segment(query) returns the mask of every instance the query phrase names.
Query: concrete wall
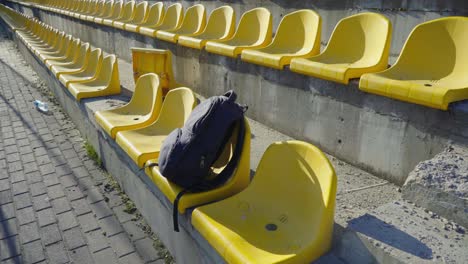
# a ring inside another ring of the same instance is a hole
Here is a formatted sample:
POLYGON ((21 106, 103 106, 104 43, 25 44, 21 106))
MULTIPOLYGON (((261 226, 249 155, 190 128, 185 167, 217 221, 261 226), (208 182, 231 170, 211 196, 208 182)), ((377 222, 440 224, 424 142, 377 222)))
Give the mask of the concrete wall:
MULTIPOLYGON (((450 111, 441 111, 364 93, 358 90, 357 82, 353 82, 349 85, 342 85, 293 73, 287 70, 280 71, 242 62, 240 59, 233 59, 175 45, 140 35, 119 30, 36 9, 32 9, 16 5, 17 9, 31 13, 45 22, 93 44, 130 62, 130 47, 134 46, 170 49, 174 54, 174 69, 177 81, 186 85, 204 96, 212 96, 233 88, 238 93, 240 102, 249 105, 248 116, 279 131, 296 138, 309 141, 337 157, 374 173, 397 184, 403 184, 408 174, 418 162, 429 159, 441 151, 450 139, 466 145, 468 141, 468 127, 465 122, 457 120, 450 111)), ((284 5, 284 1, 276 1, 276 6, 284 5)), ((215 6, 217 1, 203 1, 215 6)), ((242 8, 250 8, 249 0, 242 8)), ((297 0, 292 6, 300 5, 297 0)), ((230 4, 239 5, 236 1, 230 4)))

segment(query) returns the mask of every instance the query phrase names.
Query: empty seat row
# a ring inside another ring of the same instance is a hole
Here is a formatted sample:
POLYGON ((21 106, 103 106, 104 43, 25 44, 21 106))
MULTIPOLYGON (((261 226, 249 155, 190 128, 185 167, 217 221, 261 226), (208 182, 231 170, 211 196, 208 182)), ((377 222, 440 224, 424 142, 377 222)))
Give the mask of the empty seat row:
POLYGON ((91 47, 89 43, 83 42, 53 28, 41 22, 26 17, 2 5, 0 9, 7 10, 13 21, 24 21, 23 27, 17 27, 16 30, 17 35, 30 50, 69 91, 78 101, 84 98, 88 98, 116 94, 120 94, 120 85, 117 58, 113 55, 109 55, 105 56, 101 49, 91 47))
MULTIPOLYGON (((280 262, 301 263, 313 261, 328 251, 331 246, 337 179, 332 166, 324 154, 317 148, 304 142, 294 141, 276 143, 269 147, 263 156, 251 183, 250 173, 250 145, 251 133, 247 119, 245 119, 245 133, 243 143, 237 137, 238 133, 233 133, 217 161, 213 165, 213 173, 217 173, 231 160, 236 144, 244 144, 238 165, 232 176, 225 184, 214 189, 198 193, 188 193, 181 199, 177 209, 182 215, 190 208, 194 208, 191 219, 193 225, 200 233, 228 263, 276 263, 280 262), (280 195, 288 185, 294 192, 286 196, 280 195)), ((135 91, 129 103, 119 108, 96 112, 96 121, 111 138, 115 139, 117 143, 140 168, 147 163, 156 162, 164 138, 173 130, 182 126, 197 103, 194 93, 188 88, 183 87, 171 89, 163 99, 163 81, 155 73, 148 73, 140 76, 137 80, 135 91)), ((91 49, 88 43, 84 43, 37 21, 30 21, 23 29, 16 31, 22 40, 57 78, 67 87, 72 86, 76 83, 87 87, 88 72, 90 68, 98 70, 99 59, 102 55, 99 49, 91 49)), ((171 203, 182 189, 161 175, 157 166, 145 169, 146 174, 171 203)))
POLYGON ((288 64, 291 71, 323 79, 346 84, 351 80, 366 75, 360 80, 359 88, 364 91, 447 111, 449 103, 468 99, 468 76, 461 74, 468 67, 461 61, 466 61, 466 56, 459 47, 466 46, 468 40, 462 35, 468 28, 467 17, 451 17, 439 19, 418 25, 410 35, 395 65, 387 70, 392 31, 391 23, 386 17, 375 13, 361 13, 339 20, 324 50, 320 53, 321 31, 321 17, 313 10, 298 10, 284 16, 272 38, 272 16, 266 8, 256 8, 246 12, 242 15, 236 30, 235 13, 231 7, 223 6, 213 10, 208 19, 204 6, 199 4, 188 8, 185 13, 181 4, 175 3, 165 10, 162 3, 156 3, 151 6, 145 2, 99 1, 46 1, 42 8, 153 37, 188 47, 200 49, 204 48, 209 52, 232 57, 240 56, 243 61, 283 70, 288 64), (439 63, 431 56, 421 54, 439 54, 444 61, 443 66, 433 67, 439 63), (439 41, 426 41, 425 38, 439 41), (452 31, 452 27, 460 29, 452 31))

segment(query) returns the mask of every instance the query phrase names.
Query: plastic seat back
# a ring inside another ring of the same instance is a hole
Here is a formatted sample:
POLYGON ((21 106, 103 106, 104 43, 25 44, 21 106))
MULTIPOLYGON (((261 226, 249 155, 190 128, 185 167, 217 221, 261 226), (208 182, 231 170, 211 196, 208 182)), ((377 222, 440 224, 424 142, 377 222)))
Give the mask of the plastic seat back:
MULTIPOLYGON (((162 94, 160 90, 159 77, 155 74, 150 73, 141 76, 137 81, 135 86, 135 90, 132 97, 127 105, 122 107, 124 111, 135 114, 150 115, 155 109, 155 107, 161 107, 157 102, 161 102, 162 94)), ((155 116, 156 118, 160 113, 158 110, 155 116)))
POLYGON ((167 127, 171 127, 176 128, 182 127, 189 116, 196 103, 196 99, 192 91, 188 88, 183 87, 181 88, 177 88, 169 91, 166 96, 163 102, 159 116, 156 122, 160 125, 167 127))
POLYGON ((159 28, 164 29, 174 29, 178 28, 180 24, 183 17, 183 8, 181 4, 179 3, 175 3, 167 8, 163 19, 162 22, 159 26, 159 28))
POLYGON ((75 54, 74 58, 73 59, 73 63, 75 67, 82 67, 86 63, 89 56, 89 47, 90 47, 89 43, 81 43, 81 45, 75 54))
POLYGON ((83 75, 88 76, 97 76, 97 74, 100 70, 100 67, 102 63, 103 57, 102 50, 98 48, 94 48, 92 49, 91 49, 87 65, 84 71, 83 70, 83 75))
POLYGON ((132 19, 131 23, 139 24, 146 20, 146 16, 148 15, 147 10, 148 12, 148 2, 146 1, 144 1, 137 4, 136 4, 133 18, 132 19))
POLYGON ((145 22, 144 21, 144 25, 151 26, 156 26, 160 24, 161 23, 165 13, 164 6, 162 2, 157 2, 149 7, 148 12, 147 18, 145 22))
POLYGON ((320 50, 321 17, 315 12, 311 10, 299 10, 284 16, 279 25, 272 43, 267 48, 269 52, 278 53, 296 53, 300 55, 318 54, 320 50))
POLYGON ((97 13, 97 16, 100 17, 104 17, 108 16, 112 13, 112 9, 114 2, 111 0, 112 1, 107 1, 104 5, 101 11, 102 12, 97 13))
POLYGON ((390 50, 391 28, 391 24, 389 20, 382 15, 375 13, 361 13, 343 19, 338 22, 331 36, 328 44, 324 51, 320 54, 318 58, 323 57, 326 63, 356 63, 365 67, 376 67, 382 70, 387 67, 389 50, 390 50))
MULTIPOLYGON (((115 55, 107 55, 102 60, 102 64, 99 70, 99 74, 97 74, 95 81, 96 84, 108 86, 106 90, 110 92, 113 91, 116 93, 120 92, 120 82, 118 66, 118 61, 115 55)), ((112 92, 108 94, 113 94, 112 92)))
POLYGON ((121 16, 122 9, 123 7, 123 2, 121 1, 117 1, 119 2, 114 2, 111 15, 107 17, 108 19, 112 20, 116 19, 121 16))
POLYGON ((127 21, 125 20, 131 19, 134 13, 135 6, 135 2, 134 1, 130 1, 130 2, 125 3, 122 8, 122 9, 120 16, 115 20, 123 21, 127 21))
POLYGON ((202 4, 197 4, 187 9, 184 17, 180 27, 177 31, 181 34, 194 34, 199 32, 204 29, 204 28, 206 24, 206 13, 205 8, 202 4))
POLYGON ((206 27, 201 35, 205 38, 210 39, 225 39, 230 37, 233 33, 235 26, 235 13, 232 7, 228 6, 222 6, 212 11, 208 20, 206 27))
POLYGON ((240 19, 238 27, 234 35, 229 42, 235 44, 245 46, 252 46, 261 47, 265 45, 270 43, 272 39, 272 16, 269 10, 265 8, 255 8, 244 13, 240 19))

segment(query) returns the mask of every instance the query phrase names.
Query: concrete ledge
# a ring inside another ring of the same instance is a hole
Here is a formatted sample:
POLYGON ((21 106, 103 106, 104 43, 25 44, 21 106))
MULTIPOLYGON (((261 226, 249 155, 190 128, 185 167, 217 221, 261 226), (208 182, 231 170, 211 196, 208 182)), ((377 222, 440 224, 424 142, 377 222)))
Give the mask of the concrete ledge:
POLYGON ((402 185, 405 181, 409 172, 421 161, 429 159, 444 149, 450 139, 468 145, 468 128, 464 122, 459 122, 461 113, 453 114, 449 111, 441 111, 365 93, 358 90, 356 80, 349 85, 343 85, 293 73, 286 69, 280 71, 243 62, 239 59, 234 59, 176 45, 134 33, 88 22, 35 8, 11 4, 27 13, 33 13, 41 20, 81 39, 129 61, 131 55, 130 46, 169 49, 174 53, 174 72, 179 83, 186 84, 199 94, 208 97, 233 88, 238 94, 241 102, 250 106, 248 113, 249 117, 290 136, 311 142, 332 155, 360 167, 394 183, 402 185))

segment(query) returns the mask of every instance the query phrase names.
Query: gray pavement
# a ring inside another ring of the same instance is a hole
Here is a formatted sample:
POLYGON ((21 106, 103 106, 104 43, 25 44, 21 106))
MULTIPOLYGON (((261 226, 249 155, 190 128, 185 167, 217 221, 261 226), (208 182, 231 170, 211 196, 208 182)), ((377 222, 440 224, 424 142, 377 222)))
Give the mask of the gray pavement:
POLYGON ((48 89, 39 85, 39 80, 30 67, 25 64, 13 43, 0 30, 0 263, 158 263, 171 262, 171 258, 155 237, 138 212, 107 175, 88 156, 84 147, 84 141, 72 122, 65 116, 58 105, 54 103, 48 89), (39 113, 32 105, 35 98, 49 102, 50 114, 39 113))

